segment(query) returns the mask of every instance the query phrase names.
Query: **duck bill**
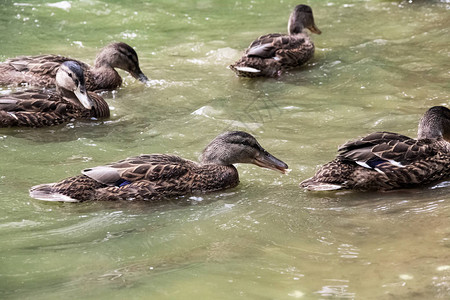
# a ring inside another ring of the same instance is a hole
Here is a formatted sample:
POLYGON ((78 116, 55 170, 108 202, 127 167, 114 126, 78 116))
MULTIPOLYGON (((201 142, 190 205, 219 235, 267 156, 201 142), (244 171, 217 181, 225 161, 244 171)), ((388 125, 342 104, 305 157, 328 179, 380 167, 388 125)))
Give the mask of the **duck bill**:
POLYGON ((132 76, 140 81, 145 84, 148 82, 148 79, 146 75, 139 69, 138 69, 135 71, 130 73, 132 76))
POLYGON ((93 101, 92 100, 88 95, 84 86, 78 86, 74 93, 80 102, 83 106, 84 107, 89 110, 92 109, 93 105, 93 101))
POLYGON ((288 165, 270 154, 266 152, 266 153, 261 154, 254 158, 255 159, 251 162, 254 164, 261 167, 266 168, 280 172, 284 174, 285 174, 288 167, 288 165))
POLYGON ((306 27, 313 33, 321 35, 319 34, 321 34, 321 30, 314 24, 310 25, 312 26, 306 27))

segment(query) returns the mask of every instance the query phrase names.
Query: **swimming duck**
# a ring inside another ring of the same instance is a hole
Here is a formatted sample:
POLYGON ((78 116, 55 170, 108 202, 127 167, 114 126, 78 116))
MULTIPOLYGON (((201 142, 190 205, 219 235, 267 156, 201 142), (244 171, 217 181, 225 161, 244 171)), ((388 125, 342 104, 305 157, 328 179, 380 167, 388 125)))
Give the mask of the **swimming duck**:
POLYGON ((57 125, 75 119, 85 119, 109 117, 110 112, 107 104, 102 97, 92 92, 86 91, 82 67, 76 61, 65 61, 58 69, 56 76, 56 91, 42 90, 37 89, 18 92, 5 96, 0 96, 0 127, 24 126, 31 127, 39 127, 57 125))
POLYGON ((385 132, 376 132, 357 140, 348 142, 338 148, 339 153, 336 159, 321 167, 313 177, 301 182, 300 186, 310 190, 321 191, 328 190, 351 189, 363 191, 375 190, 384 191, 395 189, 416 187, 425 185, 450 178, 450 110, 442 106, 436 106, 429 109, 422 118, 419 124, 417 140, 397 133, 385 132))
POLYGON ((56 183, 38 185, 31 188, 30 196, 37 199, 49 201, 77 202, 92 200, 156 200, 164 198, 199 193, 211 192, 234 187, 238 185, 239 181, 238 171, 232 164, 239 163, 251 163, 261 167, 278 171, 284 173, 288 166, 283 162, 273 156, 263 149, 254 137, 246 132, 238 131, 230 131, 217 136, 204 150, 200 157, 199 163, 184 159, 174 155, 158 154, 142 155, 125 159, 105 166, 100 166, 83 170, 81 175, 69 178, 56 183))
POLYGON ((109 45, 100 50, 96 57, 94 67, 91 67, 84 63, 74 59, 57 55, 22 56, 9 59, 0 64, 0 84, 7 85, 14 85, 27 84, 35 86, 50 87, 54 87, 56 73, 60 65, 66 61, 76 61, 83 69, 86 82, 86 89, 89 91, 113 90, 121 86, 122 80, 120 76, 114 68, 118 68, 127 71, 135 78, 144 83, 148 83, 148 79, 140 69, 136 51, 124 42, 117 42, 109 45))
POLYGON ((238 76, 247 77, 256 77, 261 76, 272 77, 279 76, 286 69, 297 67, 303 64, 313 56, 315 47, 309 36, 304 29, 308 29, 313 33, 322 34, 315 24, 312 11, 310 7, 306 5, 297 5, 294 9, 290 16, 288 26, 289 35, 276 33, 264 35, 252 42, 239 61, 229 66, 238 76))

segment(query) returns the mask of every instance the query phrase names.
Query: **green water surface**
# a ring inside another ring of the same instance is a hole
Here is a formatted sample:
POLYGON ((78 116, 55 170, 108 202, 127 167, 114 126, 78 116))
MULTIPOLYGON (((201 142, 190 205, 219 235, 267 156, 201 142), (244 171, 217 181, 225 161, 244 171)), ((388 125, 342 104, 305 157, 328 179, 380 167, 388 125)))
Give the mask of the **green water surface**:
MULTIPOLYGON (((98 50, 112 41, 124 41, 137 49, 142 69, 152 82, 145 87, 123 71, 124 85, 117 91, 103 94, 113 113, 109 120, 74 122, 49 129, 0 129, 0 299, 433 299, 450 299, 450 182, 445 182, 428 188, 390 193, 310 193, 299 188, 297 183, 313 175, 318 166, 334 158, 338 145, 371 132, 385 130, 416 136, 418 119, 430 106, 450 104, 450 31, 450 4, 446 1, 307 0, 314 12, 316 23, 323 33, 313 36, 316 46, 315 58, 300 70, 291 72, 278 79, 239 79, 226 67, 236 60, 254 38, 270 32, 285 32, 289 13, 298 2, 289 0, 227 1, 220 0, 94 1, 63 1, 59 2, 2 0, 0 7, 0 62, 9 57, 50 53, 70 56, 92 64, 98 50), (147 203, 48 203, 29 198, 28 189, 33 185, 57 181, 77 174, 84 168, 100 165, 143 153, 172 153, 194 160, 214 137, 226 130, 244 130, 254 134, 264 148, 290 165, 291 173, 284 175, 251 165, 237 165, 242 182, 236 188, 199 197, 187 197, 152 206, 147 203)), ((0 94, 10 93, 14 88, 1 87, 0 94)))

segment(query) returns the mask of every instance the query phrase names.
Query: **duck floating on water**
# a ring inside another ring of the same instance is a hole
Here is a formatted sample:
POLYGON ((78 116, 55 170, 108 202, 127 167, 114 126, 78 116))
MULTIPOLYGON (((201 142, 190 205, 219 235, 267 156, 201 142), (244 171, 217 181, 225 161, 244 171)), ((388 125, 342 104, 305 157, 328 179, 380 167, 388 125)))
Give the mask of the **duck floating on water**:
POLYGON ((85 83, 82 67, 76 61, 65 61, 58 69, 55 77, 56 85, 56 91, 41 90, 36 89, 13 93, 6 96, 0 96, 0 127, 12 127, 16 126, 33 127, 39 127, 56 125, 76 119, 81 119, 102 118, 109 117, 110 113, 108 105, 102 97, 92 92, 86 92, 85 83))
POLYGON ((5 85, 15 85, 28 84, 33 86, 48 87, 55 87, 56 84, 55 79, 57 71, 60 65, 66 61, 75 61, 83 68, 86 84, 86 89, 89 91, 114 90, 121 86, 123 80, 114 68, 118 68, 127 71, 135 78, 145 84, 149 81, 140 68, 137 54, 135 50, 127 44, 122 42, 116 42, 109 45, 100 50, 95 59, 94 68, 80 61, 70 58, 57 55, 22 56, 9 59, 0 64, 0 84, 5 85))
POLYGON ((283 71, 287 69, 297 67, 303 64, 313 57, 315 46, 304 29, 309 29, 312 33, 321 34, 321 31, 315 26, 312 10, 308 5, 297 5, 294 9, 290 16, 288 26, 289 35, 276 33, 264 35, 252 42, 239 61, 230 66, 230 69, 234 71, 238 76, 247 77, 260 77, 258 76, 273 77, 280 76, 283 71))
POLYGON ((338 149, 339 153, 336 159, 322 166, 313 177, 301 182, 300 186, 310 190, 319 191, 349 189, 364 191, 383 191, 424 186, 436 182, 450 178, 450 110, 442 106, 436 106, 429 109, 424 115, 419 123, 417 140, 397 133, 385 132, 375 132, 358 140, 347 142, 338 149))
POLYGON ((49 201, 77 202, 95 200, 144 200, 153 201, 169 197, 173 197, 191 194, 211 192, 236 187, 239 182, 238 170, 232 164, 239 163, 249 163, 284 173, 288 167, 285 163, 273 156, 260 146, 256 139, 250 134, 240 131, 230 131, 217 136, 204 150, 200 157, 199 163, 184 159, 174 155, 158 154, 142 155, 125 159, 105 166, 100 166, 83 170, 81 175, 69 178, 56 183, 38 185, 31 188, 30 196, 37 199, 49 201))

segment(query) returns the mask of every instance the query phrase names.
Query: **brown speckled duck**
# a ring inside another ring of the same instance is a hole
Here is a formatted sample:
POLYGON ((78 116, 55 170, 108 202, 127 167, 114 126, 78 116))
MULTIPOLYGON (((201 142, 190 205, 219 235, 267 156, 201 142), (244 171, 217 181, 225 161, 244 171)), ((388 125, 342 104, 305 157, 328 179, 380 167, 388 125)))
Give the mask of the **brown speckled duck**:
POLYGON ((376 132, 358 140, 347 142, 338 149, 339 153, 336 159, 321 167, 313 177, 301 182, 300 186, 310 190, 320 191, 329 190, 351 189, 363 191, 383 191, 424 186, 436 182, 450 178, 450 110, 442 106, 436 106, 429 109, 424 115, 419 123, 418 138, 414 139, 396 133, 386 132, 376 132))
POLYGON ((55 79, 56 73, 60 65, 66 61, 75 61, 83 68, 86 84, 87 91, 114 90, 121 86, 123 80, 114 68, 118 68, 127 71, 135 78, 144 83, 148 83, 148 79, 140 69, 136 51, 124 42, 117 42, 109 45, 100 50, 96 57, 94 67, 92 67, 80 61, 70 58, 57 55, 22 56, 9 59, 0 64, 0 84, 5 85, 16 85, 27 84, 35 86, 48 87, 55 87, 55 79))
POLYGON ((51 201, 76 202, 94 200, 153 200, 190 194, 211 192, 234 187, 238 185, 239 181, 238 171, 232 164, 239 163, 250 163, 284 173, 288 166, 283 162, 273 156, 263 149, 252 135, 242 131, 224 132, 216 137, 205 149, 200 157, 199 163, 184 159, 177 156, 161 154, 142 155, 130 158, 104 166, 100 166, 83 170, 81 175, 69 178, 57 183, 36 185, 30 189, 30 196, 37 199, 51 201))
POLYGON ((85 119, 109 117, 110 112, 107 104, 102 97, 92 92, 87 92, 85 88, 85 84, 82 67, 76 62, 72 61, 65 61, 58 69, 56 76, 56 91, 42 90, 37 89, 14 93, 4 96, 0 96, 0 127, 26 126, 27 127, 39 127, 56 125, 76 119, 85 119))
POLYGON ((276 33, 264 35, 252 42, 239 61, 229 66, 238 76, 247 77, 260 77, 258 76, 272 77, 279 76, 286 69, 297 67, 303 64, 313 56, 315 47, 309 36, 304 29, 308 29, 313 33, 322 34, 315 24, 312 11, 310 7, 306 5, 297 5, 294 9, 290 16, 288 26, 289 35, 276 33))

